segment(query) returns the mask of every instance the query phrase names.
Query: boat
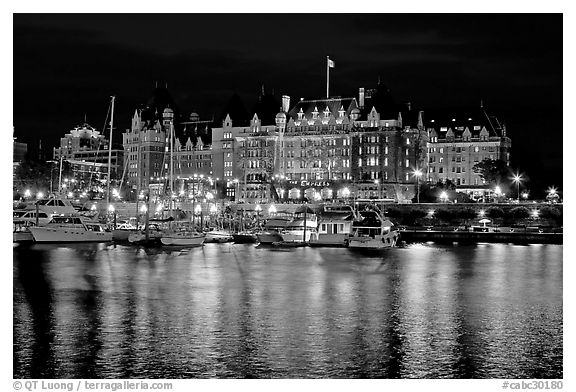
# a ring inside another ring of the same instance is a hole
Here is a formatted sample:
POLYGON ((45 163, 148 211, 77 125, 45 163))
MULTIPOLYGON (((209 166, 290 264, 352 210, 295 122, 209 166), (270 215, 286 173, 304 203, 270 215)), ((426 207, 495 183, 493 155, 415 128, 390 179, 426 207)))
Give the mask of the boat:
POLYGON ((280 233, 281 241, 286 242, 310 242, 311 238, 313 239, 317 238, 317 215, 307 204, 296 209, 292 220, 287 223, 285 227, 280 233))
POLYGON ((51 218, 56 215, 72 215, 77 214, 77 211, 70 201, 71 200, 54 195, 47 199, 38 200, 37 202, 26 204, 28 205, 24 208, 29 211, 32 210, 32 211, 37 210, 46 214, 51 218))
POLYGON ((137 227, 128 222, 122 222, 118 224, 112 231, 113 239, 115 241, 128 241, 130 234, 134 234, 138 233, 137 227))
POLYGON ((324 205, 322 211, 319 215, 318 220, 317 236, 310 239, 310 246, 323 246, 344 247, 348 246, 349 237, 352 232, 353 221, 356 217, 354 210, 350 205, 343 205, 324 205))
POLYGON ((33 242, 34 240, 33 236, 29 229, 29 228, 35 224, 30 222, 26 221, 13 220, 13 242, 17 243, 24 242, 33 242))
POLYGON ((78 216, 54 216, 50 222, 46 226, 40 227, 29 227, 35 242, 107 242, 112 240, 112 232, 106 231, 104 225, 96 221, 90 221, 78 216))
POLYGON ((162 245, 171 246, 202 246, 205 241, 206 235, 195 231, 182 229, 174 232, 163 235, 160 240, 162 245))
POLYGON ((292 215, 283 212, 279 212, 273 217, 267 220, 262 231, 256 234, 259 243, 265 245, 271 245, 275 242, 283 241, 280 231, 283 230, 291 219, 292 215))
POLYGON ((161 228, 158 224, 153 223, 149 224, 147 229, 143 228, 135 232, 129 233, 128 238, 128 242, 133 244, 140 245, 160 245, 162 236, 166 234, 161 228))
POLYGON ((204 242, 207 243, 220 243, 229 242, 233 240, 233 235, 227 231, 225 230, 213 229, 208 230, 210 231, 205 232, 205 238, 204 242))
POLYGON ((247 231, 240 231, 242 232, 234 233, 232 235, 234 244, 235 243, 257 243, 258 241, 258 236, 255 232, 247 231))
POLYGON ((378 212, 371 210, 359 212, 360 217, 359 221, 354 222, 352 229, 352 233, 348 240, 348 245, 351 248, 374 249, 381 249, 394 247, 400 235, 398 230, 393 230, 393 224, 390 220, 382 218, 378 212))

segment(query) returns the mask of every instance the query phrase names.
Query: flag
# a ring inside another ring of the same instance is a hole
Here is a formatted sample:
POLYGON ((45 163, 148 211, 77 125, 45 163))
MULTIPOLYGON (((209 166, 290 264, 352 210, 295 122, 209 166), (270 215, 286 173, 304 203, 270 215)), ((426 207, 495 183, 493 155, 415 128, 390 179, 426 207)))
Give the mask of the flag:
POLYGON ((332 60, 328 59, 328 64, 329 68, 335 68, 335 62, 332 60))

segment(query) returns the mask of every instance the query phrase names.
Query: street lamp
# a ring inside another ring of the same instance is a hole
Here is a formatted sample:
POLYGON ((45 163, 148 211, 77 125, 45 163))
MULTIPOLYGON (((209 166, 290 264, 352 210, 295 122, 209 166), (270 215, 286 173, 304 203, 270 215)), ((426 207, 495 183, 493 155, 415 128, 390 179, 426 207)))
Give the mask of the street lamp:
POLYGON ((350 194, 350 191, 347 187, 343 189, 341 193, 344 198, 348 198, 350 194))
POLYGON ((272 206, 271 204, 268 210, 269 215, 275 214, 277 211, 276 207, 272 204, 272 206))
POLYGON ((113 228, 116 229, 116 214, 114 205, 110 204, 108 208, 108 212, 112 214, 113 214, 113 228))
POLYGON ((443 191, 440 194, 440 198, 442 201, 442 202, 446 203, 448 198, 448 196, 447 192, 443 191))
POLYGON ((417 203, 419 203, 419 185, 420 177, 422 176, 422 172, 420 169, 416 169, 413 173, 417 180, 417 203))
POLYGON ((494 192, 496 196, 496 200, 498 200, 498 199, 502 194, 502 192, 500 186, 497 185, 495 188, 494 192))
POLYGON ((517 184, 517 200, 519 204, 520 196, 520 192, 519 190, 520 184, 522 181, 523 180, 522 175, 517 173, 513 176, 512 181, 517 184))

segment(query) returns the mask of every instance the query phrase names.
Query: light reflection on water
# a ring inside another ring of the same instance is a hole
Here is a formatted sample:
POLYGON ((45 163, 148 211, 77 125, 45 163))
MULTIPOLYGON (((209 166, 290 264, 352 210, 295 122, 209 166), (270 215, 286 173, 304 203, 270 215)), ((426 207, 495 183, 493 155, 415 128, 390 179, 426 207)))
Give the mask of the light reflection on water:
POLYGON ((384 378, 562 378, 562 245, 522 246, 499 244, 460 246, 414 245, 377 254, 356 253, 346 249, 316 248, 273 249, 231 244, 208 244, 200 248, 173 250, 151 249, 97 244, 65 246, 41 245, 14 248, 14 378, 201 378, 214 377, 305 378, 377 377, 384 378))

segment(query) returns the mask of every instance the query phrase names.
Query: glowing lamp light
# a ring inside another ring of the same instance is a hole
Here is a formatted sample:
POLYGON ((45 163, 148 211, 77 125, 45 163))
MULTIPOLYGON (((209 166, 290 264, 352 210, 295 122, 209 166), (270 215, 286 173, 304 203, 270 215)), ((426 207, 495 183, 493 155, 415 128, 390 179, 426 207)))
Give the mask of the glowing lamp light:
POLYGON ((119 191, 115 188, 113 188, 112 191, 112 195, 115 197, 119 197, 119 191))
POLYGON ((484 210, 480 210, 479 212, 479 216, 483 217, 485 215, 485 211, 484 210))
POLYGON ((37 198, 40 199, 42 199, 44 196, 43 192, 38 192, 37 194, 37 198))
POLYGON ((163 206, 162 204, 158 204, 156 208, 156 212, 159 213, 163 210, 163 206))
POLYGON ((96 204, 92 204, 91 209, 91 211, 96 211, 97 207, 96 208, 96 204))
POLYGON ((440 196, 441 200, 446 201, 448 198, 448 194, 444 191, 443 190, 440 194, 440 196))
POLYGON ((72 198, 74 196, 73 193, 74 192, 68 192, 67 196, 70 198, 72 198))
POLYGON ((276 207, 272 204, 272 206, 271 204, 268 210, 269 214, 275 214, 277 211, 276 207))
POLYGON ((25 197, 29 197, 31 196, 31 192, 28 188, 27 191, 26 189, 24 195, 25 197))
POLYGON ((210 200, 214 199, 214 195, 210 192, 207 192, 206 195, 206 199, 210 200))
POLYGON ((532 211, 532 217, 534 218, 538 218, 539 216, 539 211, 535 209, 535 210, 532 211))
POLYGON ((314 195, 314 199, 318 201, 321 200, 321 196, 319 192, 315 192, 314 195))
POLYGON ((210 207, 210 212, 211 214, 215 214, 217 212, 217 208, 215 204, 212 204, 210 207))
POLYGON ((343 198, 344 197, 349 197, 350 193, 350 190, 348 188, 344 188, 342 191, 343 198))
POLYGON ((255 207, 255 210, 259 213, 262 209, 260 205, 258 203, 255 207))
POLYGON ((501 195, 502 193, 500 186, 496 186, 495 189, 496 196, 497 195, 501 195))
POLYGON ((202 211, 201 205, 197 204, 199 205, 196 205, 194 212, 197 214, 200 214, 202 211))
POLYGON ((433 216, 435 212, 434 210, 429 210, 428 213, 429 216, 433 216))
POLYGON ((146 205, 142 205, 140 208, 141 213, 145 213, 147 212, 147 208, 146 205))
POLYGON ((115 212, 115 208, 114 205, 110 204, 108 207, 108 211, 111 213, 114 213, 115 212))

